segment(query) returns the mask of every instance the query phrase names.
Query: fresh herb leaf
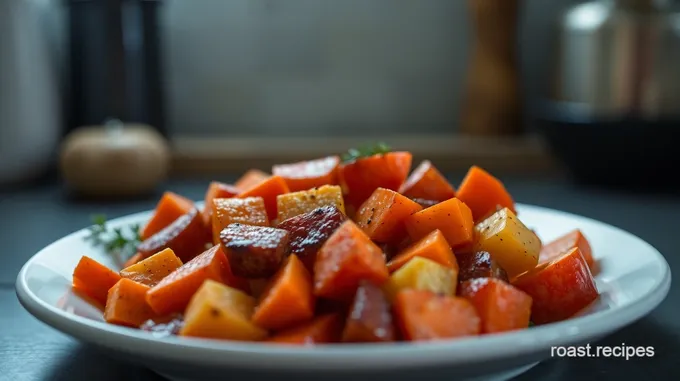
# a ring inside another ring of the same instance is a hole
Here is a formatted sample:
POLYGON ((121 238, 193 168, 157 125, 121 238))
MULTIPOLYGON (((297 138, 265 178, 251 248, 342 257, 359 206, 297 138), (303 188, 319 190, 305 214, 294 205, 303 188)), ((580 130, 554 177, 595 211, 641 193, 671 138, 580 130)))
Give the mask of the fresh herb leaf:
POLYGON ((529 321, 528 327, 534 327, 535 325, 536 324, 532 321, 529 321))
POLYGON ((89 234, 83 239, 94 247, 102 248, 110 255, 121 265, 137 251, 137 245, 141 242, 140 231, 140 225, 137 224, 129 226, 125 229, 121 228, 108 229, 107 224, 107 219, 105 215, 94 215, 92 218, 93 225, 89 228, 89 234))
POLYGON ((350 148, 347 152, 342 155, 342 159, 343 163, 347 163, 355 161, 359 159, 368 157, 379 154, 383 154, 391 152, 391 147, 387 144, 383 142, 379 142, 372 145, 368 145, 357 148, 350 148))

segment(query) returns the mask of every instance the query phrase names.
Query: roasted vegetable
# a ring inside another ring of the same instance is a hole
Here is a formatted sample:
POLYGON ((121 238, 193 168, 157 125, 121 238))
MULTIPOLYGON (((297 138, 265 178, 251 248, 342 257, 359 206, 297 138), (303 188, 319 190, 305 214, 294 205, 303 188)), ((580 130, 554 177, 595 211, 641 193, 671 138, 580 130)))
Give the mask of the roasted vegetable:
POLYGON ((399 190, 400 193, 407 197, 429 200, 444 201, 449 199, 455 197, 455 189, 438 170, 434 167, 430 161, 425 160, 414 170, 399 190))
POLYGON ((261 197, 242 198, 214 199, 213 204, 214 213, 212 219, 213 244, 220 244, 220 232, 232 223, 238 223, 246 225, 261 226, 269 226, 269 221, 264 201, 261 197))
POLYGON ((327 185, 319 188, 313 188, 308 190, 284 194, 277 196, 278 221, 281 222, 292 217, 309 212, 320 207, 329 206, 335 206, 340 212, 345 213, 345 208, 341 187, 336 185, 327 185))
POLYGON ((477 222, 482 220, 495 212, 500 208, 507 208, 516 213, 514 202, 512 198, 505 188, 502 182, 481 168, 476 166, 472 166, 459 187, 456 197, 465 203, 471 209, 474 221, 477 222))
POLYGON ((337 156, 327 156, 329 157, 289 164, 275 165, 272 169, 273 175, 283 177, 291 192, 302 191, 326 185, 334 185, 338 184, 338 171, 341 159, 337 156))
POLYGON ((130 279, 139 283, 152 287, 158 283, 164 278, 182 265, 182 261, 176 256, 172 250, 168 248, 145 259, 131 266, 127 267, 120 271, 121 277, 130 279))
POLYGON ((464 281, 476 278, 494 278, 502 280, 506 282, 509 280, 506 272, 488 252, 482 251, 471 251, 473 252, 457 253, 456 257, 459 267, 459 272, 458 281, 464 281))
POLYGON ((343 325, 343 320, 340 314, 325 314, 319 316, 312 321, 279 332, 270 337, 267 342, 273 343, 295 345, 308 345, 332 343, 339 342, 342 333, 343 325))
POLYGON ((362 282, 357 291, 344 327, 342 338, 343 342, 386 342, 395 340, 395 336, 390 306, 380 288, 370 282, 362 282))
POLYGON ((270 177, 270 175, 260 170, 256 169, 252 169, 244 173, 242 177, 237 180, 234 184, 235 187, 241 191, 244 191, 262 182, 270 177))
POLYGON ((470 244, 473 240, 473 222, 470 210, 466 205, 456 198, 452 198, 416 213, 406 219, 406 228, 410 237, 414 240, 420 239, 426 236, 434 230, 440 230, 447 240, 452 248, 456 248, 470 244))
POLYGON ((246 190, 245 190, 238 196, 239 198, 260 197, 264 200, 265 205, 269 219, 272 220, 277 217, 277 196, 288 193, 290 192, 283 178, 279 176, 272 176, 246 190))
POLYGON ((446 239, 440 230, 434 230, 429 234, 411 245, 402 251, 387 263, 388 271, 394 272, 403 266, 412 259, 416 257, 421 257, 429 259, 446 267, 458 270, 458 264, 455 256, 446 239))
POLYGON ((85 294, 103 305, 106 303, 108 291, 112 287, 121 279, 120 275, 103 265, 89 257, 83 256, 80 260, 75 269, 73 275, 73 287, 77 292, 85 294))
POLYGON ((252 279, 272 276, 279 268, 287 253, 289 240, 289 234, 286 230, 268 227, 253 226, 240 224, 231 224, 220 233, 221 242, 234 275, 252 279))
POLYGON ((532 299, 529 295, 499 279, 489 278, 477 278, 464 281, 459 288, 459 295, 469 300, 475 307, 481 319, 481 333, 496 333, 527 328, 531 314, 532 299))
POLYGON ((574 248, 578 248, 586 261, 591 271, 594 269, 595 262, 592 255, 592 249, 587 239, 579 229, 575 229, 543 246, 540 252, 539 259, 539 263, 544 263, 556 258, 574 248))
POLYGON ((165 192, 158 203, 150 220, 141 230, 141 239, 145 240, 159 232, 175 221, 175 220, 188 213, 194 208, 194 203, 190 200, 175 193, 171 192, 165 192))
POLYGON ((318 250, 343 222, 347 220, 346 216, 333 206, 325 206, 286 220, 280 223, 277 228, 285 230, 289 232, 290 239, 289 243, 290 253, 298 256, 310 272, 313 271, 314 264, 318 250))
POLYGON ((410 152, 390 152, 383 154, 377 154, 372 156, 360 158, 341 165, 339 174, 341 183, 345 190, 346 196, 345 201, 356 209, 372 194, 374 190, 380 187, 397 191, 407 178, 411 166, 412 156, 410 152))
POLYGON ((109 290, 104 315, 104 319, 109 323, 137 328, 146 321, 156 316, 154 312, 147 303, 145 299, 149 286, 134 281, 129 279, 124 278, 120 280, 109 290))
POLYGON ((445 266, 426 258, 420 257, 414 257, 403 266, 393 273, 383 287, 389 301, 393 301, 399 291, 407 289, 425 290, 440 294, 452 296, 455 295, 457 282, 457 269, 445 266))
POLYGON ((394 191, 383 188, 377 188, 372 194, 369 199, 364 202, 358 210, 354 219, 358 225, 372 240, 382 243, 387 243, 398 242, 403 239, 406 231, 404 222, 408 217, 422 209, 418 204, 406 197, 394 191))
POLYGON ((205 195, 204 204, 204 208, 202 212, 203 220, 205 226, 211 226, 212 222, 213 206, 214 208, 213 199, 224 199, 234 197, 240 193, 240 190, 234 186, 215 181, 211 182, 205 195))
POLYGON ((491 256, 507 273, 510 278, 533 268, 537 265, 539 253, 541 249, 539 240, 535 233, 524 225, 511 210, 505 207, 478 224, 475 228, 477 236, 475 251, 488 251, 491 256))
POLYGON ((209 232, 203 224, 202 216, 197 209, 193 208, 186 214, 177 219, 165 228, 139 244, 137 250, 146 258, 164 249, 169 248, 184 262, 189 261, 204 250, 206 244, 210 241, 209 232))

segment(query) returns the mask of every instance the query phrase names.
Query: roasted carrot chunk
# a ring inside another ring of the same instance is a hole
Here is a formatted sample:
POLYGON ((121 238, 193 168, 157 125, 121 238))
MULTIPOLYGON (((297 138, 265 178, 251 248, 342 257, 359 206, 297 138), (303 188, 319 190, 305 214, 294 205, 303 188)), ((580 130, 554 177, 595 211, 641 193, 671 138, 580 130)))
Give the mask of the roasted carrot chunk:
POLYGON ((257 197, 262 197, 270 220, 274 220, 277 216, 277 196, 282 194, 289 193, 289 189, 282 177, 278 176, 272 176, 263 181, 242 192, 238 197, 240 198, 257 197))
POLYGON ((354 223, 348 220, 341 225, 328 239, 317 254, 314 270, 314 290, 316 295, 332 299, 348 300, 352 298, 362 280, 372 281, 379 285, 386 281, 389 275, 382 252, 378 246, 354 223))
POLYGON ((106 303, 108 291, 112 287, 121 279, 120 275, 112 270, 89 257, 83 256, 80 260, 75 269, 73 275, 73 284, 77 291, 85 294, 103 305, 106 303))
POLYGON ((320 316, 309 322, 278 332, 270 337, 266 342, 294 345, 310 345, 332 343, 339 342, 342 333, 343 325, 343 320, 340 314, 326 314, 320 316))
POLYGON ((244 341, 257 341, 267 337, 267 331, 255 325, 251 320, 255 304, 255 299, 241 291, 212 280, 206 280, 192 297, 185 314, 184 323, 179 334, 185 336, 244 341))
POLYGON ((142 229, 140 234, 143 241, 159 232, 168 226, 180 217, 188 213, 194 207, 194 203, 190 200, 175 193, 171 192, 165 192, 156 207, 153 215, 146 225, 142 229))
POLYGON ((474 234, 474 228, 472 216, 469 208, 457 198, 453 198, 422 210, 408 217, 405 222, 408 234, 414 241, 426 236, 434 230, 440 230, 448 242, 450 246, 454 248, 467 245, 472 243, 474 234))
POLYGON ((459 272, 458 281, 464 281, 476 278, 495 278, 503 281, 508 282, 508 277, 506 272, 488 252, 482 251, 470 251, 472 252, 456 253, 456 257, 459 267, 459 272))
POLYGON ((236 282, 230 268, 227 258, 220 246, 215 246, 186 263, 164 278, 147 293, 147 301, 153 310, 160 315, 169 314, 175 312, 182 312, 193 295, 207 278, 233 286, 236 282))
POLYGON ((174 271, 182 265, 182 261, 177 257, 171 249, 165 249, 160 252, 153 255, 131 266, 127 267, 120 271, 121 277, 130 279, 139 283, 152 287, 161 281, 165 277, 174 271))
POLYGON ((416 198, 429 200, 444 201, 449 199, 455 197, 455 189, 438 170, 434 167, 430 161, 425 160, 413 171, 401 188, 399 192, 405 196, 412 198, 416 198))
POLYGON ((276 176, 281 176, 285 181, 291 192, 301 191, 326 185, 334 185, 338 184, 338 171, 341 159, 337 156, 329 156, 329 157, 289 164, 275 165, 272 169, 272 174, 276 176))
POLYGON ((540 252, 539 263, 544 263, 550 261, 574 248, 578 248, 592 271, 595 263, 592 254, 592 249, 587 239, 579 229, 576 229, 562 236, 543 246, 540 252))
POLYGON ((442 265, 453 269, 458 270, 458 264, 453 252, 441 231, 437 229, 411 245, 401 252, 387 263, 388 270, 392 272, 396 271, 408 262, 415 257, 421 257, 429 259, 442 265))
POLYGON ((239 189, 234 186, 215 181, 211 182, 205 195, 204 206, 202 213, 202 215, 205 226, 210 226, 212 221, 213 207, 213 200, 220 198, 224 199, 234 197, 240 193, 239 189))
POLYGON ((381 342, 394 341, 395 337, 391 311, 390 306, 380 288, 370 282, 362 282, 355 295, 344 329, 342 339, 345 342, 381 342))
POLYGON ((213 243, 218 245, 220 241, 219 237, 220 232, 232 223, 238 223, 247 225, 262 226, 269 226, 269 221, 264 201, 261 197, 250 197, 248 198, 229 198, 223 199, 219 198, 213 200, 213 207, 214 213, 212 219, 213 243))
POLYGON ((252 279, 268 277, 276 273, 287 253, 289 238, 288 231, 276 228, 235 224, 231 224, 221 232, 220 237, 222 246, 227 256, 233 274, 237 276, 252 279))
POLYGON ((106 321, 113 324, 128 326, 137 328, 146 321, 154 317, 155 314, 148 304, 145 299, 149 286, 134 281, 126 278, 124 278, 119 281, 109 290, 104 315, 106 321))
POLYGON ((367 200, 360 207, 354 218, 360 228, 374 241, 384 243, 395 242, 403 239, 406 231, 404 223, 407 217, 423 209, 417 203, 402 195, 392 190, 381 188, 377 188, 367 200))
POLYGON ((142 253, 137 252, 137 253, 125 261, 125 262, 122 267, 125 268, 133 265, 139 262, 144 259, 142 253))
POLYGON ((459 295, 469 300, 475 307, 481 319, 482 333, 496 333, 527 328, 530 320, 532 299, 529 295, 503 281, 492 278, 477 278, 463 282, 459 287, 459 295))
POLYGON ((411 168, 412 154, 408 152, 391 152, 384 154, 380 154, 356 160, 352 162, 341 165, 339 173, 340 179, 346 194, 346 202, 357 209, 365 200, 369 198, 375 189, 380 187, 396 191, 399 189, 406 179, 411 168))
POLYGON ((256 169, 252 169, 244 173, 242 177, 237 180, 234 185, 238 190, 244 191, 265 180, 269 178, 270 175, 260 170, 256 169))
POLYGON ((210 240, 209 233, 203 224, 202 216, 195 207, 186 214, 177 219, 165 228, 139 244, 137 250, 146 258, 164 249, 169 248, 184 262, 189 261, 204 250, 206 245, 210 240))
POLYGON ((512 281, 514 286, 525 292, 533 298, 532 315, 532 321, 537 324, 550 323, 567 319, 586 307, 598 298, 598 291, 593 277, 583 256, 578 248, 574 248, 551 261, 539 265, 534 269, 520 275, 512 281))
POLYGON ((314 264, 317 252, 326 241, 347 218, 343 213, 333 206, 325 206, 314 210, 310 212, 295 216, 280 223, 277 228, 287 230, 290 234, 290 253, 297 255, 309 271, 313 271, 314 264))
POLYGON ((509 208, 514 213, 516 213, 514 202, 512 198, 505 188, 502 182, 481 168, 476 166, 472 166, 459 187, 456 197, 465 203, 471 210, 475 222, 482 220, 499 209, 505 207, 509 208))
POLYGON ((395 320, 403 338, 409 341, 427 341, 477 335, 481 332, 481 321, 474 306, 466 299, 458 297, 440 296, 429 291, 413 290, 404 290, 398 293, 393 307, 395 320))
POLYGON ((335 206, 340 212, 345 213, 345 207, 341 187, 336 185, 326 185, 319 188, 313 188, 308 190, 289 193, 277 196, 278 221, 281 222, 285 220, 321 207, 328 206, 335 206))
POLYGON ((295 255, 290 255, 285 264, 272 279, 263 293, 252 317, 253 322, 259 326, 267 329, 278 330, 309 320, 314 316, 314 300, 311 276, 303 264, 295 255))

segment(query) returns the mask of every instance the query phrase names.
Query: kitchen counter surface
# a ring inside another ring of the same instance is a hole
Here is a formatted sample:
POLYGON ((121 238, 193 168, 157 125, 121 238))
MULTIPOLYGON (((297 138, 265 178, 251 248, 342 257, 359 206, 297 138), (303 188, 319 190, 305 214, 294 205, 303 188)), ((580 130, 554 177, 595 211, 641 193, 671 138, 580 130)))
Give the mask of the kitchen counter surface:
MULTIPOLYGON (((0 191, 0 241, 3 264, 0 268, 0 380, 62 380, 67 381, 162 380, 159 376, 147 370, 115 360, 48 327, 30 316, 20 305, 15 296, 14 282, 21 265, 41 248, 55 240, 89 224, 89 216, 94 213, 105 213, 111 218, 151 208, 155 205, 158 194, 146 199, 113 203, 80 201, 70 198, 59 185, 47 184, 25 190, 0 191)), ((560 209, 594 218, 615 225, 631 232, 652 244, 664 254, 673 271, 680 268, 680 253, 678 249, 676 220, 680 212, 680 197, 667 195, 633 194, 577 187, 560 178, 524 178, 516 176, 503 178, 517 201, 560 209)), ((520 381, 540 380, 547 381, 626 379, 679 380, 680 375, 676 357, 680 350, 680 305, 674 302, 680 295, 680 286, 677 282, 672 285, 666 301, 648 317, 592 345, 654 346, 655 357, 631 359, 596 358, 551 359, 540 364, 515 380, 520 381)), ((201 199, 207 182, 196 180, 176 180, 166 183, 166 188, 195 199, 201 199)), ((450 379, 450 375, 441 374, 441 380, 450 379)))

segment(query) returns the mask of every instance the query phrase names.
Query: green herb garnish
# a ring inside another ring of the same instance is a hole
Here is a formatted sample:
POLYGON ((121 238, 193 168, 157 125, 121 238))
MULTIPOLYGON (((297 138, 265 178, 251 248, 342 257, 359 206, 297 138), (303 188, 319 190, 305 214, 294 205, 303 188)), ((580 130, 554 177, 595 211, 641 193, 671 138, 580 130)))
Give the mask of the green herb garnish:
POLYGON ((357 148, 352 148, 342 155, 342 159, 343 163, 347 163, 355 161, 359 159, 368 157, 379 154, 383 154, 391 152, 391 147, 385 143, 381 142, 372 145, 368 145, 357 148))
POLYGON ((532 321, 529 321, 528 327, 531 328, 529 327, 534 327, 535 325, 536 324, 532 321))
POLYGON ((90 242, 92 246, 102 248, 110 255, 121 265, 137 251, 137 245, 141 242, 140 231, 140 225, 136 224, 130 226, 126 229, 118 228, 109 229, 107 226, 107 219, 105 215, 96 215, 91 218, 94 225, 89 228, 89 235, 84 238, 85 241, 90 242))

